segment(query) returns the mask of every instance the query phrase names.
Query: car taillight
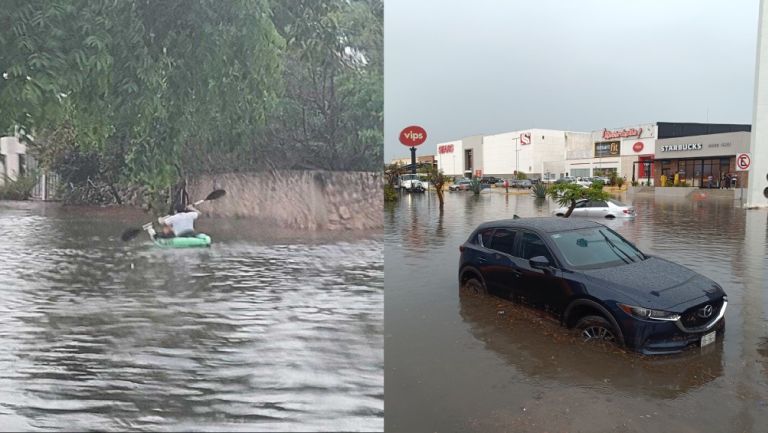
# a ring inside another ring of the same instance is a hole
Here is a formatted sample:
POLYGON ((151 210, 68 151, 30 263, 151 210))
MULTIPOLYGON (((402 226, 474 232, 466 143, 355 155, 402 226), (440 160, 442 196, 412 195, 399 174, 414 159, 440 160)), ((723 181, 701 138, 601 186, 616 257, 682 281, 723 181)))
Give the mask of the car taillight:
POLYGON ((465 247, 462 245, 459 246, 459 251, 462 252, 464 252, 465 247))
POLYGON ((628 214, 631 212, 627 209, 624 209, 623 212, 624 214, 628 214))

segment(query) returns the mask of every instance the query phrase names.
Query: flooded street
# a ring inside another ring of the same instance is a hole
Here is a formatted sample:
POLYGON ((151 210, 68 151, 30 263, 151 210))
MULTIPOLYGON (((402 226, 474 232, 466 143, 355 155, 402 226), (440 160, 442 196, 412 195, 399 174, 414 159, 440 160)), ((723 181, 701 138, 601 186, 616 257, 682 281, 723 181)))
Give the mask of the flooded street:
POLYGON ((246 220, 212 220, 201 217, 197 229, 214 237, 212 248, 177 250, 155 249, 144 234, 125 244, 118 239, 123 230, 150 220, 142 212, 108 209, 68 208, 41 204, 0 202, 0 426, 3 430, 238 431, 378 431, 383 429, 383 262, 381 238, 333 233, 308 236, 249 225, 246 220))
POLYGON ((429 432, 650 432, 768 432, 768 261, 766 257, 768 211, 746 211, 729 199, 656 198, 652 195, 618 198, 635 206, 638 216, 633 220, 600 220, 649 253, 674 261, 718 282, 728 294, 725 335, 713 345, 673 356, 645 357, 614 348, 586 345, 550 317, 499 298, 463 295, 459 293, 457 281, 459 246, 479 223, 495 219, 549 215, 557 206, 546 200, 538 201, 528 195, 505 195, 497 190, 490 194, 447 193, 444 213, 439 212, 435 194, 403 196, 399 202, 385 210, 385 273, 386 427, 388 431, 429 432))

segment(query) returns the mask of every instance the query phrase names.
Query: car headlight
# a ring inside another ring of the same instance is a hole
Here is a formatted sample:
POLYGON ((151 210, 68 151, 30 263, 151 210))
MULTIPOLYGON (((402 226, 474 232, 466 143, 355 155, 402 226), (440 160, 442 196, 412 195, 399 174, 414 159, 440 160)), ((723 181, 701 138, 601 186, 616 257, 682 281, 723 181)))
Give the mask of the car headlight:
POLYGON ((622 304, 618 304, 619 307, 628 314, 641 319, 649 320, 672 321, 676 321, 680 319, 680 315, 676 313, 633 306, 622 304))

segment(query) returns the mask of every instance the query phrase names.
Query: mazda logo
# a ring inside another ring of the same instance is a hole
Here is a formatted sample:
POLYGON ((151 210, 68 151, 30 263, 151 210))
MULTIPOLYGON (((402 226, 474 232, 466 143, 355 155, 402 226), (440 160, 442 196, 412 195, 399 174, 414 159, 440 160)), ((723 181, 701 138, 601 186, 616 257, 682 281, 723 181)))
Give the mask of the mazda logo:
POLYGON ((708 318, 712 316, 713 312, 713 308, 711 305, 707 304, 707 305, 701 308, 697 311, 697 315, 701 318, 707 319, 708 318))

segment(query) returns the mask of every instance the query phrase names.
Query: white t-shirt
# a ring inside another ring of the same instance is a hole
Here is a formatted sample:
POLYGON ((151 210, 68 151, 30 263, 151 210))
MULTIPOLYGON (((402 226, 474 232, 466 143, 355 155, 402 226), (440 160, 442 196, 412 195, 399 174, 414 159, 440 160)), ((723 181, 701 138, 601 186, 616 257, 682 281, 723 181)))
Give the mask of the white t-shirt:
POLYGON ((165 219, 165 223, 171 226, 173 230, 175 235, 178 236, 183 233, 194 230, 194 222, 198 217, 198 212, 184 212, 178 213, 169 217, 165 219))

